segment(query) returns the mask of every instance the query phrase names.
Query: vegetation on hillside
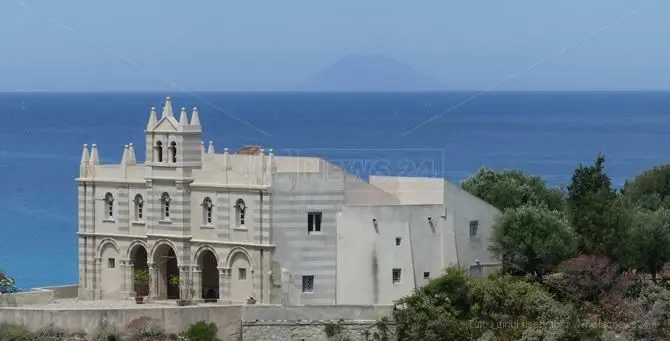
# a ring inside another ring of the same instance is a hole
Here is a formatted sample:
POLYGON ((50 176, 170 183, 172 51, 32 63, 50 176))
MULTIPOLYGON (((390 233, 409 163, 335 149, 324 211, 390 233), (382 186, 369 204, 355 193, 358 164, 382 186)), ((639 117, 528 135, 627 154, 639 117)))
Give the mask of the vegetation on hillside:
POLYGON ((670 260, 670 165, 652 168, 627 182, 621 191, 615 190, 605 170, 605 157, 599 154, 592 164, 577 167, 566 189, 549 187, 541 178, 516 170, 502 172, 484 168, 461 183, 464 189, 502 210, 493 227, 490 250, 503 261, 503 270, 484 278, 469 278, 463 269, 449 268, 445 274, 400 300, 393 315, 399 340, 488 340, 561 340, 670 340, 670 331, 666 322, 670 315, 670 290, 662 275, 664 265, 670 260))

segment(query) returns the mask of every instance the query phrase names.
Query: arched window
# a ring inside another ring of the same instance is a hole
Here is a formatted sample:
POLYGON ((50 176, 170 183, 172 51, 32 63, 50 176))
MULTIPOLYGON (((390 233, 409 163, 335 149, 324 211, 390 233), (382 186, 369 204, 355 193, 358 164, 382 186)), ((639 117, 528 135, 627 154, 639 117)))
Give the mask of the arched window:
POLYGON ((114 199, 112 194, 108 192, 108 193, 105 194, 104 203, 105 201, 105 214, 108 219, 114 218, 113 217, 114 213, 114 209, 113 205, 114 199))
POLYGON ((162 162, 163 160, 163 148, 162 143, 163 142, 160 141, 156 142, 156 158, 155 158, 158 162, 162 162))
POLYGON ((172 163, 176 163, 177 161, 177 149, 176 142, 172 141, 170 145, 170 151, 172 163))
POLYGON ((203 221, 207 224, 211 224, 212 222, 213 205, 212 200, 208 197, 206 197, 203 201, 203 221))
POLYGON ((168 193, 163 193, 161 197, 161 218, 164 220, 169 220, 170 216, 170 198, 168 193))
POLYGON ((242 199, 238 199, 236 202, 235 206, 236 210, 236 226, 244 226, 245 224, 246 205, 242 199))
POLYGON ((137 194, 134 199, 135 209, 135 220, 139 221, 143 219, 143 197, 139 194, 137 194))

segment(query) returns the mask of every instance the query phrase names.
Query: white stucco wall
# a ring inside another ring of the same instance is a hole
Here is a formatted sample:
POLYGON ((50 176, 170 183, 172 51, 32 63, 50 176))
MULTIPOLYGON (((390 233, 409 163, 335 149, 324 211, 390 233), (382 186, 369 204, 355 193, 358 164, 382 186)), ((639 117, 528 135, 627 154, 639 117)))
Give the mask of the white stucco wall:
POLYGON ((483 264, 494 263, 500 262, 488 251, 488 246, 490 242, 492 226, 497 216, 501 213, 499 210, 473 195, 465 191, 453 184, 445 181, 444 192, 444 196, 445 206, 450 220, 452 220, 457 245, 459 265, 463 267, 474 265, 476 260, 483 264), (479 223, 479 235, 475 238, 470 238, 470 221, 477 220, 479 223))
POLYGON ((442 205, 421 205, 409 206, 391 205, 389 206, 344 206, 338 216, 337 261, 338 276, 337 278, 338 304, 389 304, 428 282, 423 276, 424 272, 429 272, 431 278, 441 273, 446 263, 456 263, 456 251, 454 247, 451 230, 440 216, 442 205), (401 283, 393 283, 392 273, 394 268, 401 269, 401 283), (396 245, 396 238, 400 238, 400 245, 396 245), (432 225, 428 221, 427 217, 431 217, 432 225), (448 245, 443 245, 441 241, 447 241, 448 245))

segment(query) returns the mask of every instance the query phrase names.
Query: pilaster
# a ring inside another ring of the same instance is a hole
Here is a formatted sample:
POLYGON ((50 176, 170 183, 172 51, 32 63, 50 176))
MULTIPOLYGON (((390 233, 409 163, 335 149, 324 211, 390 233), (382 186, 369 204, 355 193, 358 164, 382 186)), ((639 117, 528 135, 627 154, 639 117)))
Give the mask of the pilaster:
POLYGON ((231 294, 230 288, 231 268, 225 267, 218 268, 219 272, 219 301, 231 304, 231 297, 230 292, 231 294))
POLYGON ((192 266, 192 275, 193 291, 193 295, 192 299, 195 301, 201 301, 202 299, 202 271, 200 267, 198 266, 192 266))
POLYGON ((154 300, 159 299, 160 294, 158 289, 159 285, 158 280, 158 268, 157 268, 155 263, 147 263, 150 276, 149 295, 149 299, 154 300))
POLYGON ((94 284, 93 288, 94 290, 93 295, 93 299, 96 300, 102 299, 102 288, 101 284, 102 272, 101 274, 102 268, 102 259, 97 257, 95 259, 94 284))
POLYGON ((122 298, 129 298, 135 296, 134 283, 134 276, 133 278, 134 270, 134 264, 132 260, 122 260, 123 275, 124 277, 122 289, 122 298))
POLYGON ((188 266, 179 266, 179 277, 180 281, 179 288, 180 293, 179 295, 180 299, 192 299, 191 291, 192 283, 190 279, 190 272, 188 266))

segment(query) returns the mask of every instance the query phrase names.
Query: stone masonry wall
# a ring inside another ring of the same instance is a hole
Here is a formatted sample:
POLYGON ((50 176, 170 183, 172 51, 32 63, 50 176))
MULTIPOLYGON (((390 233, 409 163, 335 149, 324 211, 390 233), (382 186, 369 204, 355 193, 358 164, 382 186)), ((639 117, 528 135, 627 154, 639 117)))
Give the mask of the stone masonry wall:
MULTIPOLYGON (((375 321, 371 320, 347 321, 326 320, 308 321, 266 321, 242 322, 242 341, 324 341, 341 340, 335 337, 328 338, 326 330, 329 326, 336 326, 339 331, 338 335, 342 340, 359 341, 365 341, 372 340, 371 336, 378 330, 375 327, 375 321)), ((393 326, 388 327, 393 331, 393 326)))
MULTIPOLYGON (((325 321, 355 320, 360 321, 373 321, 391 315, 393 306, 344 306, 299 306, 247 305, 238 306, 230 305, 203 305, 183 307, 142 305, 113 308, 107 308, 100 306, 84 308, 69 307, 66 305, 48 304, 43 306, 0 307, 0 322, 19 324, 25 325, 29 330, 36 330, 51 324, 73 331, 80 331, 90 334, 94 333, 101 324, 110 324, 123 331, 131 321, 141 317, 147 317, 157 322, 168 333, 178 333, 184 331, 189 325, 202 320, 215 323, 219 330, 219 339, 226 341, 239 341, 241 331, 245 337, 244 340, 254 340, 244 335, 248 330, 252 337, 256 333, 271 335, 275 333, 288 333, 283 330, 301 330, 317 332, 324 332, 325 323, 314 323, 319 326, 311 327, 271 326, 265 329, 259 322, 255 322, 256 326, 242 327, 244 320, 248 325, 250 321, 304 321, 310 320, 325 321)), ((258 338, 257 341, 274 340, 295 340, 291 338, 265 338, 258 338)), ((327 340, 318 338, 313 339, 305 338, 305 340, 327 340)), ((87 301, 94 305, 94 301, 87 301)))

